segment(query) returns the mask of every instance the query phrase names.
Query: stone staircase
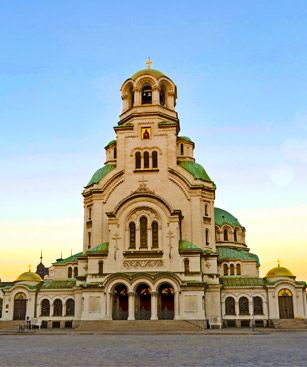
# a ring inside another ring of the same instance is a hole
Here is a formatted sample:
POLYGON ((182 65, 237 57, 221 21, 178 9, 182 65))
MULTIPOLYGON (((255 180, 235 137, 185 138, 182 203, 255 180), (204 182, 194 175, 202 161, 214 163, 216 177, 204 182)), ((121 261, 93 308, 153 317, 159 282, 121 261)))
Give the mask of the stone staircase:
POLYGON ((279 329, 307 329, 307 320, 301 319, 279 319, 275 320, 271 320, 273 321, 274 328, 279 329))
POLYGON ((18 331, 20 326, 24 326, 25 324, 25 322, 23 321, 16 320, 12 321, 0 321, 0 331, 3 330, 18 331))
POLYGON ((162 333, 167 334, 177 334, 202 333, 206 329, 206 325, 205 321, 165 320, 135 320, 131 321, 123 320, 102 320, 98 321, 80 321, 79 325, 74 329, 79 332, 99 332, 109 334, 133 334, 137 333, 144 334, 158 334, 162 333))

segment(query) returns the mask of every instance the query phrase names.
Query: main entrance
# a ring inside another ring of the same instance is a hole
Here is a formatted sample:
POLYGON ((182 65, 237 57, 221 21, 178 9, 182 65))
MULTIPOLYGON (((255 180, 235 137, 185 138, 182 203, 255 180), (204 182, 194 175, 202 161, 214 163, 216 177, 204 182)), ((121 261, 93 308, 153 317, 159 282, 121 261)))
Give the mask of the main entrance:
POLYGON ((174 319, 174 290, 172 286, 167 283, 163 283, 159 288, 158 309, 158 319, 174 319))
POLYGON ((113 295, 112 316, 113 321, 114 320, 127 320, 128 316, 128 291, 127 287, 123 284, 119 284, 114 288, 113 295))
POLYGON ((14 309, 13 320, 25 320, 26 316, 27 299, 25 294, 21 292, 19 293, 17 293, 14 298, 14 309))
POLYGON ((136 290, 135 301, 135 319, 138 320, 150 320, 151 316, 151 291, 148 285, 144 284, 140 284, 137 288, 136 290))
POLYGON ((294 318, 293 305, 293 299, 291 291, 287 289, 283 289, 278 292, 279 313, 280 319, 292 319, 294 318))

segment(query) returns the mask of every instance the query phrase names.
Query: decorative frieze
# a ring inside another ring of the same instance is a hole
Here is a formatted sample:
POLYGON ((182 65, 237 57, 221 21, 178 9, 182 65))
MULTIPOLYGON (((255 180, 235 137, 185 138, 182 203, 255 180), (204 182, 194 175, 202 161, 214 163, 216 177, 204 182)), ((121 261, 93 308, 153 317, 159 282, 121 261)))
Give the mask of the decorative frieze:
POLYGON ((139 259, 141 260, 124 260, 123 262, 123 266, 126 268, 155 268, 163 266, 163 260, 157 259, 159 260, 153 260, 143 259, 145 260, 139 259))

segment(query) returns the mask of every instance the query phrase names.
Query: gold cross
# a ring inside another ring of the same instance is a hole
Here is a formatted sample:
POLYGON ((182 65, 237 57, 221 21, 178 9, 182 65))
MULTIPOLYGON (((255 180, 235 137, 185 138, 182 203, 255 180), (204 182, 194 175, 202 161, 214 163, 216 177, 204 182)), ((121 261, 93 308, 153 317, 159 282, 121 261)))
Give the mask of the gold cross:
POLYGON ((150 70, 150 69, 152 62, 150 59, 150 57, 148 57, 148 60, 146 62, 148 70, 150 70))
POLYGON ((279 259, 277 260, 278 266, 279 268, 280 266, 280 260, 279 259))
POLYGON ((31 265, 27 265, 29 266, 29 272, 31 272, 31 265))

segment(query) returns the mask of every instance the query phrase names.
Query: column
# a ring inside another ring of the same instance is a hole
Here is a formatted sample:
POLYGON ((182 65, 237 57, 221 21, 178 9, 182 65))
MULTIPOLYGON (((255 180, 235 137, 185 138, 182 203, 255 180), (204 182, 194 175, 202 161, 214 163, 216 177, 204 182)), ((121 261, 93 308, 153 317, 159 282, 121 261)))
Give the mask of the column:
POLYGON ((158 320, 157 310, 157 306, 158 292, 152 292, 151 295, 151 320, 158 320))
POLYGON ((128 320, 135 320, 135 293, 133 292, 128 292, 128 320))
POLYGON ((110 293, 106 293, 106 319, 108 320, 112 320, 112 316, 113 300, 113 294, 111 291, 110 293))
POLYGON ((174 319, 176 320, 180 319, 180 312, 179 303, 180 293, 179 291, 175 291, 174 300, 174 319))

